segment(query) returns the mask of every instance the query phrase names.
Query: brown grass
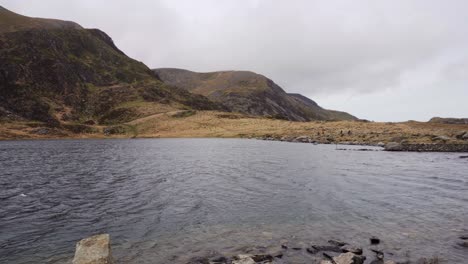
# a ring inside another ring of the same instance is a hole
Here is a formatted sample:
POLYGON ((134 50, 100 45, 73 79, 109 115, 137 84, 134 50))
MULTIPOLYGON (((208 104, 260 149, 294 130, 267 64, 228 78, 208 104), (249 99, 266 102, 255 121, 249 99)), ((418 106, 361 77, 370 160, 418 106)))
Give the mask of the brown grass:
MULTIPOLYGON (((390 123, 345 121, 329 122, 322 121, 310 122, 297 122, 245 116, 241 114, 211 111, 198 111, 189 116, 179 115, 184 110, 155 114, 126 123, 132 127, 132 131, 122 135, 112 135, 111 137, 219 137, 227 138, 236 137, 258 137, 269 136, 274 137, 306 135, 320 142, 352 142, 366 144, 384 143, 404 140, 410 143, 435 143, 433 137, 443 135, 451 137, 447 143, 466 143, 466 141, 457 140, 454 136, 462 131, 468 131, 468 125, 453 125, 416 122, 390 123)), ((99 132, 92 134, 76 134, 59 129, 53 130, 51 134, 45 135, 37 135, 37 127, 32 127, 26 123, 2 123, 0 127, 0 139, 25 138, 71 138, 106 137, 103 133, 99 132)), ((103 126, 93 126, 98 131, 102 131, 103 126)))

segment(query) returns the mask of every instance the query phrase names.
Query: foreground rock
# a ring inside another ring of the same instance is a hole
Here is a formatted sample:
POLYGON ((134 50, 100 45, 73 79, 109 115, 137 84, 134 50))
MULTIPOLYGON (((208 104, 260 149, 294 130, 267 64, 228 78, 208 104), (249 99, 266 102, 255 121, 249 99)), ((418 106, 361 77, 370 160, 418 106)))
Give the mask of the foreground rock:
POLYGON ((363 249, 359 247, 356 247, 348 245, 345 245, 341 247, 342 252, 346 253, 349 252, 359 255, 362 255, 363 253, 363 249))
POLYGON ((362 256, 359 256, 350 252, 342 254, 339 255, 339 256, 331 258, 334 260, 323 260, 319 263, 322 264, 363 264, 366 258, 367 257, 362 256))
MULTIPOLYGON (((204 253, 189 258, 185 258, 183 261, 167 262, 167 263, 208 264, 276 264, 299 263, 340 264, 364 264, 365 262, 371 264, 397 264, 392 260, 384 259, 384 252, 373 248, 373 246, 365 251, 360 247, 351 245, 345 242, 337 240, 329 240, 327 245, 312 245, 299 241, 294 241, 280 240, 277 245, 264 246, 244 247, 241 253, 234 256, 230 254, 226 255, 216 251, 212 251, 208 250, 204 253), (375 253, 374 257, 370 256, 371 260, 366 262, 367 257, 362 254, 369 251, 375 253)), ((73 264, 112 264, 113 260, 111 255, 110 244, 110 239, 108 234, 102 234, 83 239, 77 243, 73 264)), ((440 263, 438 257, 432 258, 422 258, 416 262, 403 262, 406 263, 440 263)), ((464 235, 458 236, 462 243, 468 241, 468 236, 464 235)), ((381 240, 375 237, 372 237, 373 240, 381 240)))
POLYGON ((235 258, 232 262, 232 264, 255 264, 256 262, 251 256, 247 255, 239 255, 235 257, 235 258))
POLYGON ((97 235, 83 239, 77 243, 76 248, 75 254, 72 264, 113 264, 110 247, 110 238, 109 234, 101 234, 97 235))

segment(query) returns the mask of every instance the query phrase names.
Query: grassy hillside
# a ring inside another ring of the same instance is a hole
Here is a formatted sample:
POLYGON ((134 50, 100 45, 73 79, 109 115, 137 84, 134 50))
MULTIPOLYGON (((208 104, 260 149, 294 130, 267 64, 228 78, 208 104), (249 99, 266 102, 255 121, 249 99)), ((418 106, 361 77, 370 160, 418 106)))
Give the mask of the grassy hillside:
POLYGON ((34 120, 47 122, 51 125, 59 125, 64 122, 109 124, 128 121, 146 115, 157 113, 164 109, 219 109, 219 107, 203 96, 192 94, 183 89, 168 86, 160 81, 147 66, 128 57, 116 47, 110 37, 98 29, 84 29, 75 23, 55 20, 32 18, 19 15, 1 8, 0 16, 0 119, 34 120))
POLYGON ((198 73, 180 69, 163 68, 154 70, 158 77, 165 82, 171 85, 189 90, 193 93, 203 95, 218 103, 222 104, 231 111, 236 112, 259 116, 263 116, 296 121, 325 120, 355 120, 356 118, 349 114, 342 112, 326 110, 308 98, 298 94, 288 94, 280 87, 271 80, 262 75, 246 71, 227 71, 204 73, 198 73))

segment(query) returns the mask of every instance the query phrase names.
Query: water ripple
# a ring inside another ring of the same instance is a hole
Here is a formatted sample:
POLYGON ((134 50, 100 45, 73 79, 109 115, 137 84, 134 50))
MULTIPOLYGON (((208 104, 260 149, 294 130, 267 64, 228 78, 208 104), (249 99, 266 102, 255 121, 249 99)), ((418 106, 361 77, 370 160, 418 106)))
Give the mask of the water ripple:
POLYGON ((317 241, 335 238, 365 244, 371 234, 382 238, 386 247, 395 249, 395 256, 406 256, 406 250, 410 250, 412 256, 437 254, 451 263, 461 263, 468 257, 466 252, 453 246, 457 237, 468 226, 468 179, 465 162, 459 159, 457 154, 433 153, 344 152, 335 150, 334 146, 226 139, 145 139, 141 140, 74 140, 6 141, 0 143, 0 263, 64 263, 73 255, 74 245, 81 238, 97 233, 106 232, 111 234, 117 263, 184 263, 190 256, 211 250, 234 253, 249 245, 266 244, 292 237, 306 241, 317 241))

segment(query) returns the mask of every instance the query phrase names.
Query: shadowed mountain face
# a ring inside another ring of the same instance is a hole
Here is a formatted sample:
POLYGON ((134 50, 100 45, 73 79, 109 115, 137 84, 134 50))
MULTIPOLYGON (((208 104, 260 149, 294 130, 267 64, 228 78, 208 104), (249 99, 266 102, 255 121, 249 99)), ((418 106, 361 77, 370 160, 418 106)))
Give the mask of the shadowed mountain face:
POLYGON ((59 121, 80 123, 90 119, 102 124, 128 121, 140 116, 143 107, 148 115, 159 106, 164 105, 176 108, 211 109, 218 109, 219 107, 203 96, 192 94, 183 89, 168 86, 161 82, 147 66, 128 57, 116 47, 110 37, 98 29, 85 29, 75 23, 57 20, 27 17, 19 15, 0 7, 0 119, 6 113, 30 120, 46 121, 56 125, 59 121))
POLYGON ((316 103, 310 99, 299 94, 289 94, 271 80, 261 75, 252 72, 244 71, 227 71, 204 73, 198 73, 182 69, 163 68, 153 70, 159 78, 167 84, 186 89, 193 93, 203 95, 216 102, 222 104, 231 111, 260 116, 266 116, 297 121, 324 120, 354 120, 357 118, 347 113, 323 109, 316 103))

